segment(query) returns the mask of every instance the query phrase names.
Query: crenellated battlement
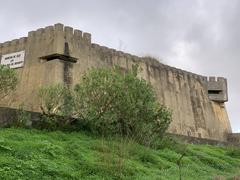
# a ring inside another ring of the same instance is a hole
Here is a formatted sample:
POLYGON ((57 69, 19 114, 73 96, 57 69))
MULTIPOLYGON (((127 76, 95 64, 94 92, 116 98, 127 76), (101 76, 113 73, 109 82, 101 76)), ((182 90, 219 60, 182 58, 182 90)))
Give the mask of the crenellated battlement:
POLYGON ((9 41, 2 43, 0 43, 0 55, 1 55, 14 52, 24 50, 26 46, 27 42, 27 37, 22 37, 22 38, 11 40, 13 41, 9 41))
POLYGON ((226 82, 226 78, 222 77, 217 77, 212 76, 208 77, 208 82, 220 82, 218 83, 222 82, 226 82))
POLYGON ((91 44, 91 34, 77 29, 73 29, 73 28, 68 26, 64 26, 64 25, 59 23, 52 26, 48 26, 44 28, 40 28, 34 31, 32 31, 28 32, 28 36, 27 37, 23 37, 19 39, 15 39, 11 41, 0 43, 0 55, 2 55, 14 52, 19 51, 25 50, 31 48, 30 46, 34 46, 40 48, 42 52, 41 52, 40 56, 44 56, 49 55, 55 53, 63 54, 64 52, 64 44, 65 42, 69 42, 71 44, 80 44, 83 46, 90 46, 91 44))
POLYGON ((88 42, 91 42, 91 34, 77 29, 73 29, 72 27, 68 26, 64 26, 63 24, 59 23, 58 23, 53 26, 48 26, 44 28, 40 28, 35 31, 31 31, 28 33, 28 37, 33 38, 45 38, 54 35, 59 35, 59 33, 62 33, 66 39, 73 38, 73 37, 78 39, 82 39, 88 42))
POLYGON ((138 57, 138 56, 127 53, 114 49, 99 45, 99 44, 92 43, 91 46, 93 50, 99 51, 105 54, 111 55, 114 56, 121 57, 125 59, 132 59, 134 62, 139 63, 146 63, 147 65, 160 70, 166 70, 176 74, 182 74, 183 76, 196 79, 204 83, 207 83, 208 81, 208 77, 192 73, 193 72, 190 72, 164 64, 153 58, 143 57, 138 57))
POLYGON ((160 62, 156 59, 151 57, 140 57, 93 43, 91 39, 91 34, 59 23, 57 24, 29 32, 27 37, 5 42, 0 44, 0 56, 7 56, 15 58, 14 53, 20 51, 24 52, 23 66, 16 68, 19 78, 19 83, 17 87, 16 92, 5 101, 0 103, 0 106, 19 108, 17 107, 24 102, 28 110, 39 112, 39 98, 37 95, 39 88, 46 85, 60 83, 64 84, 71 88, 78 83, 85 72, 92 68, 110 68, 116 65, 120 67, 123 72, 131 69, 133 64, 138 64, 142 71, 139 73, 139 77, 151 83, 159 102, 173 110, 173 119, 168 132, 179 134, 203 138, 207 138, 221 140, 226 140, 226 134, 231 132, 231 128, 228 119, 224 104, 228 100, 227 87, 227 79, 220 77, 208 77, 200 75, 167 65, 160 62))
POLYGON ((171 73, 174 74, 182 75, 185 79, 194 79, 199 81, 200 82, 206 87, 206 91, 207 91, 209 95, 209 99, 216 102, 225 102, 228 100, 227 87, 227 81, 225 78, 221 77, 209 77, 200 75, 187 71, 177 68, 160 63, 160 62, 153 58, 139 57, 113 49, 93 43, 92 45, 91 45, 94 50, 100 51, 105 54, 111 55, 119 57, 122 57, 126 59, 132 59, 136 62, 141 63, 145 63, 154 68, 156 68, 160 71, 162 70, 166 70, 171 73), (214 94, 213 90, 217 90, 214 92, 217 94, 214 94))
POLYGON ((37 56, 41 58, 44 57, 59 57, 65 54, 66 42, 69 49, 69 56, 75 60, 74 56, 75 56, 74 52, 78 50, 84 49, 86 47, 92 50, 104 55, 104 57, 110 56, 112 57, 116 57, 121 60, 117 62, 123 69, 126 65, 120 61, 127 60, 131 59, 132 62, 137 63, 142 63, 147 65, 160 71, 165 70, 172 74, 176 74, 181 76, 187 79, 193 79, 197 80, 206 86, 209 95, 209 99, 218 102, 225 102, 228 100, 227 87, 227 80, 222 77, 210 77, 202 76, 197 74, 163 64, 157 60, 153 58, 149 57, 139 57, 131 54, 125 53, 121 51, 96 44, 91 42, 91 34, 77 29, 75 29, 69 26, 65 26, 60 23, 55 24, 55 25, 37 29, 37 30, 28 32, 28 37, 24 37, 10 41, 5 42, 0 44, 0 55, 2 55, 26 49, 32 52, 34 51, 31 49, 39 49, 37 56))

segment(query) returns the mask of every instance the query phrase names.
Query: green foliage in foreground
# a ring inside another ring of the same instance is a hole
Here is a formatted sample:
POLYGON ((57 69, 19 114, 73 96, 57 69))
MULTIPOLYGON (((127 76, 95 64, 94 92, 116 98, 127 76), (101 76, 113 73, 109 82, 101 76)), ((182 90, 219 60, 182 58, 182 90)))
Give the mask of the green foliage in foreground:
POLYGON ((138 73, 138 66, 134 66, 128 72, 122 73, 119 67, 117 67, 110 69, 93 69, 83 76, 79 84, 75 85, 75 102, 77 115, 90 129, 91 133, 108 136, 115 135, 119 135, 122 137, 127 137, 135 140, 143 144, 148 145, 152 144, 157 139, 161 138, 167 129, 172 119, 172 115, 168 108, 159 104, 153 89, 151 85, 143 79, 137 77, 138 73))
MULTIPOLYGON (((94 179, 139 179, 148 180, 159 179, 174 180, 179 179, 178 167, 176 163, 181 155, 178 150, 177 146, 172 145, 167 148, 156 150, 148 148, 127 140, 119 139, 112 140, 108 139, 98 138, 81 133, 64 133, 59 131, 53 132, 47 132, 35 130, 17 129, 12 128, 10 129, 0 129, 0 179, 94 179)), ((182 161, 182 179, 211 179, 216 176, 232 177, 239 174, 240 170, 240 157, 237 149, 220 147, 205 145, 188 145, 186 153, 182 161)))
POLYGON ((51 85, 46 87, 42 87, 39 92, 40 101, 42 111, 46 118, 43 118, 42 129, 50 129, 57 130, 61 125, 66 126, 72 123, 71 117, 75 117, 76 121, 78 121, 75 125, 76 129, 86 129, 93 134, 107 137, 116 135, 133 139, 140 143, 148 146, 153 145, 156 140, 162 138, 172 119, 172 114, 169 109, 158 102, 152 86, 147 82, 144 79, 138 78, 138 66, 134 66, 128 72, 122 73, 119 67, 115 67, 111 69, 91 69, 85 74, 84 74, 79 83, 75 86, 73 90, 58 84, 59 85, 51 85), (57 118, 54 118, 54 114, 58 116, 57 118), (67 117, 61 119, 59 117, 67 117))
POLYGON ((9 68, 8 66, 0 65, 0 101, 12 91, 16 88, 17 80, 17 76, 15 71, 14 70, 9 68))

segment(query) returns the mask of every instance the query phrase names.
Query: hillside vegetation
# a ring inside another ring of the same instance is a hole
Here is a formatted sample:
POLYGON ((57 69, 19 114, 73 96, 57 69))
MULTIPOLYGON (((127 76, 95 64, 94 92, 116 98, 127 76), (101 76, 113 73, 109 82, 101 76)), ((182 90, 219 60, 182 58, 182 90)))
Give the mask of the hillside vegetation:
MULTIPOLYGON (((158 101, 151 85, 144 80, 138 77, 138 66, 134 65, 131 71, 124 72, 118 67, 111 69, 93 69, 84 75, 78 84, 72 89, 63 84, 53 84, 39 89, 39 100, 42 113, 38 121, 32 121, 30 113, 24 110, 24 102, 19 108, 15 122, 10 122, 7 126, 16 128, 0 128, 0 180, 28 179, 30 180, 59 179, 126 179, 148 180, 161 179, 171 180, 180 179, 211 179, 221 177, 231 179, 240 175, 240 150, 232 147, 220 147, 205 145, 187 145, 165 136, 165 132, 172 120, 172 111, 158 101), (25 127, 32 129, 20 129, 25 127)), ((17 82, 16 74, 13 70, 5 66, 0 66, 0 91, 2 95, 0 101, 15 89, 17 82)))
MULTIPOLYGON (((175 147, 166 146, 166 148, 156 150, 119 138, 110 139, 100 138, 81 132, 72 132, 70 133, 57 131, 53 132, 42 131, 31 129, 22 129, 11 128, 7 129, 0 129, 0 179, 80 179, 145 179, 162 179, 171 180, 179 179, 179 171, 177 162, 181 155, 175 147)), ((240 152, 236 149, 227 148, 207 145, 187 145, 186 155, 182 158, 182 179, 212 179, 217 176, 222 176, 230 179, 240 174, 240 152)))

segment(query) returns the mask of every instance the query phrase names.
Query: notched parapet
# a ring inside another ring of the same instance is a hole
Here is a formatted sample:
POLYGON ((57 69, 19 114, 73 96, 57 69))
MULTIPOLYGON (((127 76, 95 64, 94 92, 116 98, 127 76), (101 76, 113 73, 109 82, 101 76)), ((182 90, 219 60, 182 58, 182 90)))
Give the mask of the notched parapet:
POLYGON ((221 77, 209 77, 207 84, 208 94, 210 100, 217 102, 219 102, 223 103, 228 101, 228 97, 227 84, 227 80, 225 78, 221 77))
POLYGON ((12 53, 18 51, 24 50, 24 48, 26 44, 27 38, 25 37, 23 37, 19 39, 15 39, 11 41, 3 42, 5 43, 0 43, 0 54, 3 55, 8 53, 12 53))
POLYGON ((73 37, 73 33, 74 31, 72 27, 66 26, 64 28, 64 37, 66 41, 71 40, 73 37))
POLYGON ((75 29, 74 32, 74 38, 78 39, 82 39, 82 31, 80 30, 75 29))
POLYGON ((89 33, 85 33, 87 32, 83 33, 83 39, 88 43, 86 44, 91 44, 91 34, 89 33))

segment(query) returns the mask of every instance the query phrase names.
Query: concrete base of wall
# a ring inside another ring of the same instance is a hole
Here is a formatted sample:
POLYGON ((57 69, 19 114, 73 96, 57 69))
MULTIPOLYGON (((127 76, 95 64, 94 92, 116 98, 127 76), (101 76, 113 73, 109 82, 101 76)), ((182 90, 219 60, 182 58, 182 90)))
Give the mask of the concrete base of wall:
POLYGON ((218 146, 236 146, 240 147, 240 142, 232 141, 221 141, 209 139, 204 138, 200 138, 188 136, 173 134, 169 133, 169 136, 172 137, 179 139, 184 142, 186 143, 195 144, 206 144, 218 146))
POLYGON ((240 133, 231 133, 233 134, 229 134, 228 137, 228 141, 234 143, 240 144, 240 133))
MULTIPOLYGON (((188 136, 180 135, 176 134, 168 133, 169 136, 179 139, 187 143, 200 144, 220 145, 223 146, 232 146, 232 145, 240 147, 240 133, 236 133, 230 134, 228 136, 228 140, 227 142, 214 140, 204 138, 200 138, 188 136)), ((7 127, 9 126, 15 121, 19 118, 19 114, 20 110, 18 109, 4 107, 0 107, 0 127, 7 127)), ((39 121, 42 115, 42 114, 37 112, 25 111, 25 112, 29 113, 31 117, 31 121, 33 124, 39 121)))
MULTIPOLYGON (((10 125, 19 118, 19 114, 20 110, 18 109, 4 107, 0 107, 0 127, 8 127, 10 125)), ((41 113, 35 112, 25 111, 30 114, 31 118, 31 121, 34 122, 39 121, 41 116, 41 113)))

